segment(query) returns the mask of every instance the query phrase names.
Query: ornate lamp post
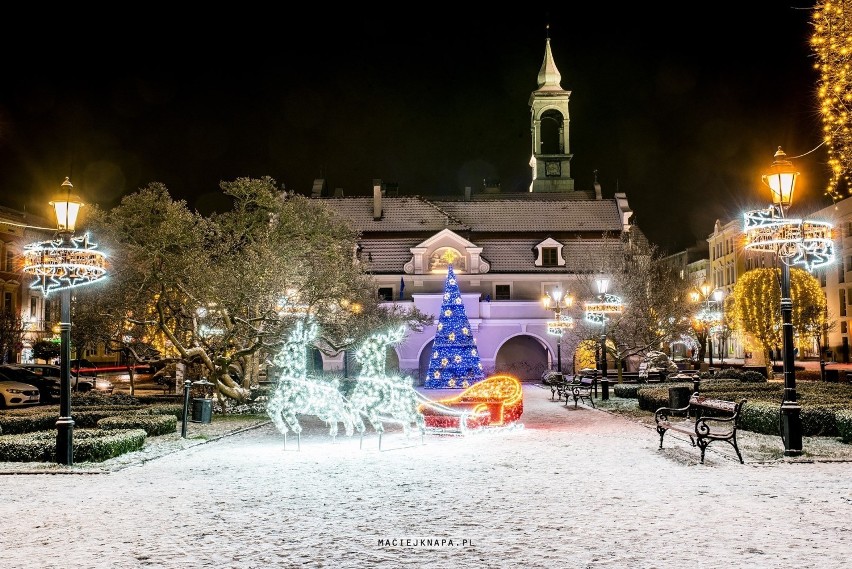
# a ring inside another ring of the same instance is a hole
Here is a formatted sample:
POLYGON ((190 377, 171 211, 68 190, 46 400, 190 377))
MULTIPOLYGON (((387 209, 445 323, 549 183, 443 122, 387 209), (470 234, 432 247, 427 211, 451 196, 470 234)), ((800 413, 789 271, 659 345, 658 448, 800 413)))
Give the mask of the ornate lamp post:
POLYGON ((563 296, 563 293, 557 288, 543 297, 542 301, 545 308, 554 311, 554 320, 547 323, 548 334, 556 336, 557 346, 557 371, 561 376, 562 372, 561 349, 562 337, 566 329, 573 328, 574 323, 572 317, 562 314, 562 310, 571 307, 573 303, 573 298, 568 295, 563 296))
POLYGON ((101 252, 94 250, 96 245, 89 243, 88 236, 73 238, 79 209, 84 205, 80 199, 70 194, 73 186, 67 177, 62 184, 64 195, 50 202, 54 208, 57 220, 57 239, 31 244, 24 248, 24 271, 39 278, 33 286, 41 287, 45 296, 55 290, 60 292, 60 311, 61 315, 60 330, 60 408, 57 423, 57 464, 73 465, 73 431, 74 423, 71 412, 70 338, 71 324, 71 291, 73 287, 95 282, 105 275, 105 258, 101 252))
POLYGON ((784 399, 780 409, 781 421, 781 434, 785 449, 784 456, 799 456, 802 452, 802 433, 801 408, 797 401, 794 365, 792 311, 793 306, 790 294, 790 264, 801 264, 809 271, 832 262, 834 256, 831 223, 787 218, 787 211, 791 204, 798 173, 779 146, 769 171, 762 176, 762 181, 772 192, 773 203, 767 210, 756 210, 745 213, 746 249, 774 253, 780 261, 781 277, 782 349, 784 384, 784 399))
POLYGON ((587 322, 602 325, 602 332, 600 336, 600 362, 602 394, 602 399, 607 401, 609 397, 607 369, 607 355, 606 351, 608 314, 619 314, 623 312, 624 305, 621 298, 608 293, 610 281, 606 278, 601 277, 595 280, 599 295, 597 302, 586 303, 585 318, 587 322))

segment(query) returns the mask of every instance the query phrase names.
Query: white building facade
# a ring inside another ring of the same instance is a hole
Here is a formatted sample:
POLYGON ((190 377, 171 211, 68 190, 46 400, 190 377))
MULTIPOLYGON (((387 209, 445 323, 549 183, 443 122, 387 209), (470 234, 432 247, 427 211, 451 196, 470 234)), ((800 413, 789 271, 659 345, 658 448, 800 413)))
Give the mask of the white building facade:
MULTIPOLYGON (((314 198, 321 199, 360 233, 358 256, 378 283, 377 295, 387 302, 414 306, 435 320, 419 332, 413 332, 395 349, 400 369, 423 382, 427 370, 447 273, 446 257, 454 257, 453 267, 485 372, 505 371, 526 380, 539 379, 545 369, 555 369, 560 353, 564 372, 572 372, 575 347, 548 334, 546 323, 554 318, 554 312, 544 307, 541 298, 557 289, 582 306, 583 299, 579 284, 580 277, 602 269, 595 261, 595 252, 645 238, 631 222, 632 212, 624 193, 604 200, 599 183, 589 190, 576 190, 570 172, 568 92, 562 89, 548 38, 538 78, 538 87, 530 96, 532 145, 530 163, 533 173, 529 192, 503 193, 489 183, 477 193, 468 188, 458 196, 434 197, 390 195, 380 180, 374 180, 372 197, 325 196, 325 182, 314 183, 314 198)), ((323 362, 324 369, 342 369, 344 353, 323 362)))

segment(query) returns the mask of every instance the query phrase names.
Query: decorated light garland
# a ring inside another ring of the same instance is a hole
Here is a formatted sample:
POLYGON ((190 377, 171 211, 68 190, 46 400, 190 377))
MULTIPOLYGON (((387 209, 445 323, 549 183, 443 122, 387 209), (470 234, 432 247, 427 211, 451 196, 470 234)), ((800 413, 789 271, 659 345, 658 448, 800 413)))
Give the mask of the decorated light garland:
POLYGON ((41 288, 45 295, 53 291, 95 283, 106 275, 106 258, 102 252, 96 250, 97 245, 89 242, 89 234, 78 237, 71 237, 66 241, 57 239, 35 243, 25 246, 23 253, 24 262, 23 271, 38 277, 31 287, 41 288))
POLYGON ((619 314, 623 313, 624 305, 622 298, 611 294, 605 293, 600 300, 585 303, 585 313, 584 317, 587 322, 594 324, 603 324, 607 314, 619 314))
POLYGON ((809 271, 830 264, 834 261, 834 242, 832 236, 832 224, 821 221, 809 221, 784 217, 779 206, 771 205, 766 209, 749 211, 744 214, 744 231, 746 235, 745 249, 776 254, 787 265, 802 265, 809 271))

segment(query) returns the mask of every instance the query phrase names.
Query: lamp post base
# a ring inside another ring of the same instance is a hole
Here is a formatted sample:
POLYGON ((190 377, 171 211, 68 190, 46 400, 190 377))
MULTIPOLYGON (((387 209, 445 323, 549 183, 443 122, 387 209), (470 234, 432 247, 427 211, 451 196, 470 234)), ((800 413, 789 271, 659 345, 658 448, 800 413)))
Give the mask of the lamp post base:
POLYGON ((56 423, 57 431, 57 464, 68 465, 73 465, 73 428, 75 423, 71 417, 59 417, 56 423))
POLYGON ((800 456, 802 453, 802 435, 801 406, 795 401, 784 401, 781 406, 781 433, 785 448, 784 453, 785 456, 800 456))

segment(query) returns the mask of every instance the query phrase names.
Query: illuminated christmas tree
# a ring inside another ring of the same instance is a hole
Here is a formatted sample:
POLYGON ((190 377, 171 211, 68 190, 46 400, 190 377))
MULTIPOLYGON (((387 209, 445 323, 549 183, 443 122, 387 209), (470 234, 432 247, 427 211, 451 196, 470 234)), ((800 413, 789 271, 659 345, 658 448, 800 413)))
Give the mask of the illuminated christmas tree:
POLYGON ((428 373, 425 383, 425 388, 466 388, 484 379, 484 375, 477 348, 466 313, 456 278, 450 263, 446 280, 440 315, 434 340, 428 373))

